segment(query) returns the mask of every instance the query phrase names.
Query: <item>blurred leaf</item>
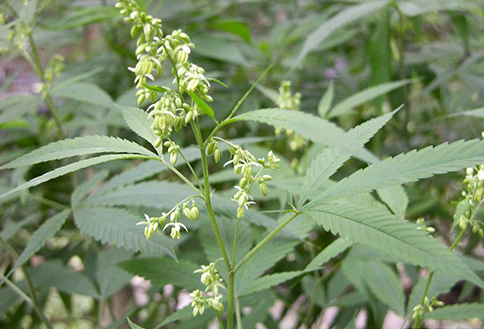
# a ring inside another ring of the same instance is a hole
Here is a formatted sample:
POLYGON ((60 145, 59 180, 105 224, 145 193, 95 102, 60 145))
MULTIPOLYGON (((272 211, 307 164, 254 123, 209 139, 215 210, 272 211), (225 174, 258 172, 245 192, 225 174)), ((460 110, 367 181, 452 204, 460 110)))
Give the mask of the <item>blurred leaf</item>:
POLYGON ((78 82, 80 83, 66 84, 60 86, 52 91, 53 94, 60 97, 94 105, 104 107, 110 107, 113 105, 113 101, 111 97, 102 89, 98 86, 94 84, 82 82, 78 82))
POLYGON ((328 116, 329 118, 338 117, 350 113, 353 109, 366 103, 388 93, 405 85, 411 82, 408 79, 403 81, 385 83, 375 86, 368 88, 353 95, 347 98, 333 107, 328 116))
POLYGON ((65 210, 55 215, 43 223, 31 236, 24 250, 20 255, 16 262, 14 267, 10 271, 7 277, 26 262, 38 251, 43 247, 48 240, 54 236, 61 228, 67 219, 71 212, 70 210, 65 210))
POLYGON ((237 21, 230 21, 226 20, 228 21, 220 21, 212 23, 208 26, 212 29, 213 29, 226 32, 231 33, 240 37, 245 41, 248 42, 252 41, 251 40, 251 36, 250 31, 247 26, 247 25, 241 22, 237 21))
POLYGON ((108 298, 127 285, 132 277, 132 275, 121 269, 117 266, 120 263, 126 261, 132 257, 133 252, 122 249, 113 249, 109 250, 104 250, 99 253, 98 257, 96 274, 102 298, 108 298))
POLYGON ((434 310, 434 311, 426 313, 423 319, 446 320, 452 320, 456 321, 461 320, 466 320, 475 318, 484 319, 484 304, 479 304, 476 303, 472 304, 459 304, 441 307, 434 310))
POLYGON ((209 34, 205 33, 194 36, 191 39, 196 46, 194 49, 194 53, 199 55, 218 60, 230 63, 244 66, 248 64, 246 60, 238 48, 231 43, 227 41, 219 36, 215 34, 209 34))
POLYGON ((134 323, 128 318, 127 319, 129 326, 130 324, 131 329, 145 329, 141 327, 134 323))
POLYGON ((305 57, 327 38, 336 30, 345 26, 387 5, 389 1, 367 1, 364 3, 353 6, 341 11, 322 24, 313 32, 308 36, 304 43, 303 47, 293 65, 293 69, 300 67, 305 57))
POLYGON ((58 30, 65 30, 87 25, 98 22, 104 22, 119 16, 118 10, 111 6, 91 6, 93 7, 77 8, 72 7, 67 11, 67 15, 61 18, 56 16, 56 19, 44 19, 41 26, 45 29, 57 31, 58 30))
POLYGON ((318 113, 322 119, 326 118, 327 113, 330 111, 334 98, 334 82, 332 79, 329 84, 328 88, 321 99, 318 105, 318 113))
POLYGON ((320 269, 323 265, 339 255, 352 246, 354 243, 350 240, 343 238, 339 238, 334 241, 323 249, 318 255, 314 257, 304 270, 304 272, 315 271, 320 269))

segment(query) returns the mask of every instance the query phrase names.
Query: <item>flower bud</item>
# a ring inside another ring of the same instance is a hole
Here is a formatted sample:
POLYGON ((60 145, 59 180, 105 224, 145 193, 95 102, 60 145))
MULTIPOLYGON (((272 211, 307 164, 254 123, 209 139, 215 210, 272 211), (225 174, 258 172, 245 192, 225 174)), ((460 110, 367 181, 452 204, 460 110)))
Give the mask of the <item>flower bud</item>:
POLYGON ((188 219, 194 220, 198 220, 199 216, 199 210, 196 206, 192 208, 190 212, 191 214, 191 218, 188 219))
POLYGON ((177 160, 178 152, 174 151, 176 152, 171 152, 170 155, 170 162, 174 165, 176 164, 177 160))
POLYGON ((243 218, 245 214, 245 211, 243 207, 238 207, 237 212, 237 218, 243 218))
POLYGON ((246 165, 243 170, 243 172, 244 178, 249 179, 252 177, 252 167, 250 165, 246 165))

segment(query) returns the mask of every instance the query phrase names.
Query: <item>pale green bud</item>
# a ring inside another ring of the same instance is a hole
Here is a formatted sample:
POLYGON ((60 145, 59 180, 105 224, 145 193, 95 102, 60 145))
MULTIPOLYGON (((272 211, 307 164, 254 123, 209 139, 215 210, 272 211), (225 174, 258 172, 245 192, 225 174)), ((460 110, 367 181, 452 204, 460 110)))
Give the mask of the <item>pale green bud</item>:
POLYGON ((220 161, 221 153, 220 149, 216 148, 218 149, 215 149, 214 154, 214 160, 217 164, 220 161))
POLYGON ((260 190, 263 196, 267 196, 268 194, 268 190, 267 186, 264 182, 260 182, 259 185, 260 190))

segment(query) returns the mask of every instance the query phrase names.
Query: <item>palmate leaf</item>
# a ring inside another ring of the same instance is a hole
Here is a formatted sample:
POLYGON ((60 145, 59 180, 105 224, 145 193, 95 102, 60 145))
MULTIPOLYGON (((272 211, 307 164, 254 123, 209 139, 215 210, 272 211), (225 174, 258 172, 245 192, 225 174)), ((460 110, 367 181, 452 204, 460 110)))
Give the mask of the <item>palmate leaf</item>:
POLYGON ((76 187, 71 196, 71 203, 73 207, 76 207, 91 191, 93 189, 98 185, 105 179, 106 179, 109 174, 109 170, 101 170, 93 175, 86 181, 76 187))
POLYGON ((324 204, 308 212, 324 229, 340 236, 392 255, 400 260, 433 270, 440 269, 449 273, 454 273, 483 288, 484 282, 464 264, 457 254, 451 252, 436 240, 428 237, 425 232, 416 229, 417 226, 392 214, 380 207, 365 207, 349 204, 324 204))
MULTIPOLYGON (((301 205, 309 198, 312 193, 316 191, 327 182, 327 181, 350 157, 349 153, 339 149, 331 148, 327 148, 322 151, 312 162, 306 173, 301 190, 301 196, 300 203, 301 205)), ((362 146, 382 128, 392 117, 399 109, 392 112, 370 120, 348 131, 348 134, 352 136, 356 142, 358 142, 362 146)))
POLYGON ((38 185, 61 176, 65 175, 78 170, 96 165, 102 163, 115 160, 122 159, 131 159, 135 158, 148 159, 153 159, 153 157, 146 156, 142 155, 130 154, 113 154, 111 155, 105 155, 97 157, 84 160, 61 167, 37 177, 25 183, 20 185, 15 188, 0 195, 0 199, 19 191, 27 189, 38 185))
POLYGON ((333 147, 346 152, 366 162, 374 162, 379 160, 374 156, 349 134, 333 123, 307 113, 297 111, 277 109, 262 109, 245 113, 235 117, 233 121, 242 120, 255 121, 268 124, 277 127, 281 127, 288 130, 293 130, 304 138, 323 145, 333 147))
POLYGON ((465 320, 469 319, 476 318, 484 319, 484 304, 479 304, 476 303, 472 304, 460 304, 456 305, 446 306, 436 309, 432 312, 427 313, 424 315, 424 319, 447 320, 465 320))
POLYGON ((143 228, 135 224, 143 219, 127 211, 120 209, 89 206, 91 207, 82 207, 74 209, 74 219, 77 226, 83 234, 93 237, 98 241, 137 252, 145 252, 156 253, 162 255, 168 255, 173 258, 177 259, 172 248, 173 242, 165 236, 155 235, 148 241, 143 232, 143 228))
POLYGON ((414 150, 408 153, 396 156, 371 165, 354 173, 323 192, 318 197, 307 204, 305 208, 310 208, 328 199, 338 198, 356 193, 366 193, 374 190, 416 181, 421 179, 430 177, 436 174, 441 174, 458 170, 462 168, 469 167, 484 163, 484 141, 478 140, 472 140, 470 141, 458 141, 450 144, 444 143, 435 147, 431 146, 418 151, 414 150))
POLYGON ((15 265, 10 272, 11 274, 17 268, 21 266, 31 257, 39 250, 44 246, 46 242, 56 234, 60 229, 67 219, 70 213, 70 210, 65 210, 55 215, 46 221, 33 233, 28 242, 26 247, 22 253, 19 257, 15 265))
POLYGON ((32 165, 48 161, 57 160, 77 156, 89 154, 108 153, 130 153, 157 157, 154 153, 139 145, 133 142, 115 137, 103 136, 84 136, 71 139, 62 140, 57 142, 51 143, 16 159, 0 167, 0 170, 5 169, 9 169, 32 165))

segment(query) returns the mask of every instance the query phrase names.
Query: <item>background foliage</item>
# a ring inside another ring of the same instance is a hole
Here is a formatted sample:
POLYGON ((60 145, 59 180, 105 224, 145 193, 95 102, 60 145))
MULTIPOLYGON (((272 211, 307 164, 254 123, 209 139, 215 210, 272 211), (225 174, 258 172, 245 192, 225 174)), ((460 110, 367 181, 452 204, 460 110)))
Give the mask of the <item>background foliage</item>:
MULTIPOLYGON (((408 321, 425 288, 425 271, 410 263, 420 262, 419 246, 397 259, 365 247, 373 237, 358 227, 341 229, 331 211, 365 221, 387 220, 381 201, 394 213, 413 222, 422 217, 437 230, 434 235, 446 246, 454 241, 455 231, 450 230, 463 187, 463 171, 414 182, 431 175, 425 170, 434 164, 434 174, 471 166, 476 153, 471 144, 458 143, 431 149, 425 146, 481 137, 484 100, 483 2, 455 0, 361 1, 240 1, 168 0, 164 1, 139 1, 151 15, 162 18, 165 32, 180 28, 192 37, 194 62, 206 69, 207 76, 223 81, 230 89, 213 82, 212 94, 216 118, 224 118, 268 66, 274 65, 241 106, 245 120, 222 132, 224 138, 235 139, 254 154, 263 156, 270 148, 284 159, 269 184, 271 189, 268 199, 256 194, 260 210, 284 209, 289 194, 298 195, 301 186, 312 187, 307 197, 324 186, 311 186, 318 178, 304 180, 313 159, 329 160, 318 153, 348 161, 340 171, 323 173, 336 181, 364 167, 368 155, 339 137, 337 128, 326 121, 324 131, 311 116, 301 122, 289 112, 284 118, 314 144, 293 152, 284 137, 273 138, 275 128, 255 122, 282 124, 280 110, 250 113, 253 109, 276 108, 280 81, 292 80, 292 90, 302 94, 301 111, 329 120, 347 130, 375 117, 373 132, 384 126, 367 145, 372 154, 383 159, 414 149, 424 149, 405 156, 416 176, 387 177, 376 167, 359 172, 368 181, 351 178, 337 187, 324 185, 326 195, 346 196, 353 204, 352 208, 335 205, 313 215, 320 226, 304 213, 242 268, 236 285, 243 311, 242 328, 253 328, 258 323, 277 329, 279 320, 290 328, 318 326, 324 321, 336 328, 354 328, 356 319, 367 328, 380 327, 395 314, 408 321), (346 145, 349 154, 326 154, 324 146, 346 145), (457 155, 460 162, 443 166, 438 162, 457 155), (372 212, 361 211, 360 205, 375 204, 372 212), (333 318, 328 315, 336 308, 340 311, 333 318), (404 104, 403 108, 391 116, 390 112, 404 104)), ((137 223, 141 214, 165 211, 192 192, 178 182, 157 161, 132 159, 132 154, 151 156, 128 139, 148 147, 148 143, 130 130, 141 131, 137 120, 146 113, 119 109, 137 106, 132 73, 125 68, 136 63, 130 31, 111 1, 27 1, 3 1, 1 5, 0 47, 2 51, 0 75, 0 164, 5 164, 33 150, 67 137, 111 135, 59 143, 5 168, 0 174, 1 213, 1 239, 13 247, 16 257, 1 249, 1 272, 26 293, 31 283, 42 308, 56 328, 116 328, 126 326, 126 317, 147 328, 205 328, 214 320, 212 312, 193 318, 187 303, 187 291, 203 287, 193 270, 220 257, 205 211, 181 241, 160 235, 147 242, 137 223), (11 193, 12 189, 61 165, 89 168, 40 184, 41 179, 28 184, 32 187, 11 193), (56 53, 65 56, 64 69, 49 82, 49 69, 56 53), (21 31, 30 26, 20 48, 10 43, 9 31, 21 31), (98 161, 85 154, 109 152, 117 160, 90 167, 98 161), (82 160, 74 164, 65 150, 77 148, 91 151, 71 153, 82 160), (20 16, 14 17, 7 5, 13 6, 20 16), (27 56, 38 50, 38 61, 27 56), (47 95, 41 87, 51 84, 47 95), (28 283, 22 268, 33 280, 28 283), (58 118, 52 115, 51 107, 55 107, 58 118)), ((475 284, 484 271, 484 254, 479 234, 467 234, 457 248, 462 257, 442 259, 438 245, 420 247, 433 255, 436 269, 463 261, 472 271, 460 274, 449 269, 437 271, 429 293, 452 305, 426 314, 427 319, 463 321, 484 315, 483 294, 475 284)), ((35 328, 43 326, 34 309, 4 281, 0 287, 0 328, 35 328)), ((234 234, 232 218, 237 206, 230 200, 235 182, 229 171, 212 163, 215 208, 226 242, 234 234)), ((279 221, 278 214, 250 211, 239 228, 237 256, 241 257, 279 221)), ((193 134, 182 130, 175 138, 197 171, 201 168, 193 134)), ((384 238, 380 249, 399 250, 399 244, 384 238)), ((200 124, 208 132, 210 122, 207 117, 200 124)), ((361 132, 361 143, 372 137, 361 132)), ((398 157, 385 163, 398 163, 398 157)))

